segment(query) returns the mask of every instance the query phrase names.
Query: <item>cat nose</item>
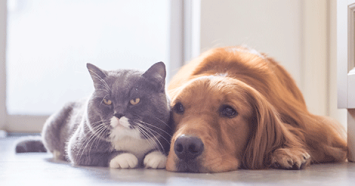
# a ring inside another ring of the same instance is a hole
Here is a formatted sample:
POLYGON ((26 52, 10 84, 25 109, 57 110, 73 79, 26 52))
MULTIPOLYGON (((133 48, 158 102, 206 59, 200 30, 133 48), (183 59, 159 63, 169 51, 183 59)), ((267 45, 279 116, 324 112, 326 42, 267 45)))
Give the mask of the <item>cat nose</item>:
POLYGON ((124 116, 122 115, 124 114, 119 113, 116 113, 113 115, 119 119, 124 116))

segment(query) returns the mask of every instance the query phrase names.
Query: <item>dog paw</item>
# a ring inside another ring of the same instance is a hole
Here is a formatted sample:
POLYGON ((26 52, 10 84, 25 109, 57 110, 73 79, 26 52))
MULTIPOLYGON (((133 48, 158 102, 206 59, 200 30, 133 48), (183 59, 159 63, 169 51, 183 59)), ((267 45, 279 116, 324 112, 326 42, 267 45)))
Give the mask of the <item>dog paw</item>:
POLYGON ((144 161, 144 166, 147 168, 160 169, 165 168, 167 160, 167 158, 164 154, 159 151, 153 151, 145 156, 144 161))
POLYGON ((310 163, 310 156, 305 150, 301 149, 283 148, 279 148, 274 151, 271 157, 271 167, 275 168, 286 169, 298 170, 303 168, 310 163))
POLYGON ((115 157, 110 161, 109 166, 111 168, 121 169, 134 168, 138 165, 138 160, 136 156, 130 153, 124 153, 120 154, 115 157))

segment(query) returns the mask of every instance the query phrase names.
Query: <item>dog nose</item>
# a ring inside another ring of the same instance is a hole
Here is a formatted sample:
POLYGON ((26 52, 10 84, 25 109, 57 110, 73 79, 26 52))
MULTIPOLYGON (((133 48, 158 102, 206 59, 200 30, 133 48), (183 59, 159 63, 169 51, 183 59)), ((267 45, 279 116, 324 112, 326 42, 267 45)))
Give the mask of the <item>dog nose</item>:
POLYGON ((200 138, 194 136, 182 135, 176 139, 176 140, 174 144, 174 150, 179 159, 185 160, 194 159, 200 155, 201 155, 204 149, 204 145, 200 138))

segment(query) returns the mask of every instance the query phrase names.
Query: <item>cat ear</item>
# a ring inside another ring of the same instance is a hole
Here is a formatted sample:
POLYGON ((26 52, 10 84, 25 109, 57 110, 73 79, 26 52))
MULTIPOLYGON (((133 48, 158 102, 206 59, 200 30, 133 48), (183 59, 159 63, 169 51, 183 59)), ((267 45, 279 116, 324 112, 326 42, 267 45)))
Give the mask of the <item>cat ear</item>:
POLYGON ((99 68, 92 64, 88 63, 87 62, 87 67, 91 77, 94 83, 94 87, 97 89, 102 85, 103 81, 103 80, 107 75, 105 71, 99 68))
POLYGON ((142 76, 156 83, 161 86, 158 88, 163 88, 164 90, 165 85, 166 71, 165 64, 162 62, 158 62, 151 66, 142 76))

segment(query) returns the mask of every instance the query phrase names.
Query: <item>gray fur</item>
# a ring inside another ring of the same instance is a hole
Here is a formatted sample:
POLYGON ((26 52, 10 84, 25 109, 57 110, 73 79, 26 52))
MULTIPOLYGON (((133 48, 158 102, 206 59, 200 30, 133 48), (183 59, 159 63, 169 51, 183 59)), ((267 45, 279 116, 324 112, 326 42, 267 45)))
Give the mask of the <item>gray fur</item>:
POLYGON ((104 71, 91 64, 86 64, 93 81, 95 89, 93 93, 89 98, 67 104, 58 112, 52 115, 45 123, 42 133, 42 137, 44 145, 56 158, 69 161, 75 165, 108 166, 111 159, 123 152, 129 152, 130 148, 125 149, 126 145, 131 146, 125 142, 122 148, 119 150, 112 145, 120 140, 126 140, 129 144, 132 138, 123 134, 112 137, 113 128, 110 124, 114 115, 127 117, 130 128, 135 131, 140 131, 139 140, 144 139, 148 142, 147 147, 152 146, 152 148, 137 150, 133 153, 138 159, 141 166, 145 155, 151 151, 158 150, 165 154, 169 151, 170 135, 171 129, 169 125, 170 108, 165 91, 165 79, 166 73, 164 63, 160 62, 155 64, 145 72, 133 70, 126 70, 104 71), (130 99, 140 98, 140 102, 136 105, 130 104, 130 99), (106 105, 102 102, 104 98, 112 101, 112 105, 106 105))
POLYGON ((25 137, 19 139, 21 140, 15 142, 17 144, 15 149, 16 153, 34 152, 46 152, 46 150, 43 144, 40 136, 29 136, 25 137))

